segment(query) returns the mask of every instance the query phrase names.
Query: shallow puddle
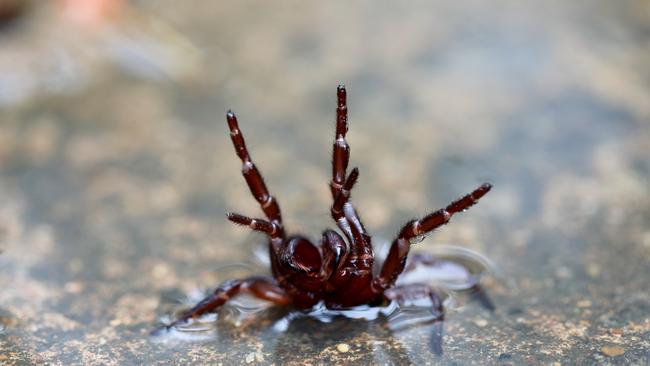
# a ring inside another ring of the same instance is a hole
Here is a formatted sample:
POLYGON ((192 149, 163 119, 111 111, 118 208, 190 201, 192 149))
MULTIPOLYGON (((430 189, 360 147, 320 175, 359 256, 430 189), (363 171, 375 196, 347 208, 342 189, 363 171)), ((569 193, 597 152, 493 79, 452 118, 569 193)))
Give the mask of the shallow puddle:
POLYGON ((78 13, 64 8, 73 2, 31 3, 16 20, 0 28, 0 364, 439 364, 642 364, 650 362, 650 294, 649 125, 648 11, 646 1, 537 4, 519 1, 496 6, 442 1, 393 5, 278 2, 271 7, 261 2, 184 6, 177 2, 113 2, 117 7, 78 13), (399 281, 431 281, 446 298, 445 322, 433 321, 425 303, 341 312, 320 308, 310 314, 261 307, 245 299, 173 332, 154 336, 149 333, 227 279, 265 273, 267 266, 248 266, 260 256, 250 250, 257 238, 226 221, 229 210, 257 217, 260 211, 245 185, 226 129, 225 110, 235 110, 252 156, 280 204, 288 231, 314 237, 333 224, 328 211, 336 84, 348 85, 350 165, 361 172, 352 199, 374 240, 379 257, 402 224, 441 207, 486 180, 495 187, 481 202, 414 246, 413 251, 435 255, 437 262, 427 271, 414 270, 399 281), (431 339, 442 333, 442 356, 437 355, 431 339))

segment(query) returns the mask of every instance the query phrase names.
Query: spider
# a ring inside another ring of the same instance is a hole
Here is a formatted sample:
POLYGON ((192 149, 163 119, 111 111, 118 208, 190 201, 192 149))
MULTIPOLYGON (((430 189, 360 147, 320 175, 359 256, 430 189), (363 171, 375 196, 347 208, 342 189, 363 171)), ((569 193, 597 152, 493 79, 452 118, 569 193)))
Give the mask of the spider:
MULTIPOLYGON (((356 167, 347 173, 350 151, 346 138, 348 128, 347 95, 345 87, 339 84, 337 90, 336 131, 333 145, 332 176, 329 184, 332 197, 331 216, 344 236, 331 229, 325 230, 319 243, 315 244, 302 235, 288 235, 285 231, 278 202, 269 192, 263 178, 251 159, 236 117, 232 111, 227 111, 227 122, 235 151, 242 163, 242 173, 252 193, 267 219, 253 218, 235 213, 228 213, 227 218, 234 223, 265 234, 268 238, 268 247, 272 276, 258 276, 227 281, 193 307, 180 315, 168 328, 185 323, 204 314, 216 311, 236 294, 246 293, 281 306, 289 306, 304 310, 309 309, 322 302, 328 309, 343 309, 361 305, 377 306, 390 301, 405 302, 422 299, 430 299, 432 310, 443 318, 442 300, 432 288, 424 284, 395 285, 398 277, 404 271, 412 240, 420 237, 447 223, 454 214, 465 210, 474 204, 491 189, 491 184, 484 183, 468 194, 446 206, 419 219, 409 221, 399 231, 380 270, 373 274, 374 257, 371 239, 350 200, 351 191, 358 179, 359 171, 356 167)), ((425 255, 413 255, 406 271, 416 264, 432 265, 432 257, 425 255)))

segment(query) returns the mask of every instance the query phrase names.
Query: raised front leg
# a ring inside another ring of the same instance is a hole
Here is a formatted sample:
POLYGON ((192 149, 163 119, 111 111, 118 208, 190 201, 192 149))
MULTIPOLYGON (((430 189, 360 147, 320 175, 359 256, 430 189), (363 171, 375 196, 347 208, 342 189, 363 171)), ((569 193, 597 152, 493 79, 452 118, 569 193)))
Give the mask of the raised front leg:
POLYGON ((249 187, 252 194, 258 202, 261 208, 267 217, 272 223, 277 225, 277 230, 279 230, 280 236, 284 236, 282 221, 279 205, 274 197, 270 195, 263 179, 261 175, 251 159, 248 151, 246 147, 243 135, 239 129, 237 118, 233 112, 229 111, 227 114, 227 121, 230 131, 231 139, 233 143, 236 153, 242 162, 242 173, 249 187))
POLYGON ((363 226, 354 208, 349 201, 351 190, 358 178, 359 173, 358 168, 354 168, 351 173, 347 176, 347 170, 350 154, 350 148, 346 140, 346 135, 348 128, 347 96, 345 86, 339 85, 337 91, 336 128, 332 154, 332 178, 330 185, 333 200, 331 208, 331 214, 338 227, 342 230, 347 237, 352 247, 365 247, 363 235, 367 235, 363 226))
POLYGON ((196 305, 182 314, 179 318, 166 328, 170 328, 185 323, 189 320, 200 316, 207 313, 214 312, 234 296, 240 293, 248 293, 265 300, 272 302, 277 305, 285 306, 289 304, 291 300, 282 288, 277 285, 274 279, 266 277, 251 277, 251 278, 232 280, 226 282, 219 286, 213 293, 202 300, 196 305))
MULTIPOLYGON (((359 169, 355 168, 347 176, 347 170, 350 157, 350 147, 345 137, 348 131, 348 115, 347 92, 342 84, 336 90, 336 129, 332 151, 332 180, 330 184, 333 200, 331 210, 332 217, 338 226, 348 238, 350 245, 350 255, 347 260, 353 261, 359 258, 372 257, 372 247, 370 243, 370 237, 366 231, 356 211, 350 202, 350 193, 359 176, 359 169)), ((372 267, 372 259, 369 266, 372 267)))
POLYGON ((346 179, 346 172, 349 160, 350 150, 345 137, 348 129, 348 116, 346 96, 346 90, 343 85, 339 85, 337 89, 336 131, 335 134, 335 139, 333 147, 332 166, 332 179, 330 185, 333 199, 335 199, 339 190, 340 190, 346 179))

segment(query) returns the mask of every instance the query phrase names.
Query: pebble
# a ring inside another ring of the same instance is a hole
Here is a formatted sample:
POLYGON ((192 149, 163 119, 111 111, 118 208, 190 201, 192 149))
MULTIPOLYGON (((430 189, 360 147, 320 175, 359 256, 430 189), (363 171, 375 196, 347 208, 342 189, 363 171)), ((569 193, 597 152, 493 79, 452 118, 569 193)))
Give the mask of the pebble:
POLYGON ((587 273, 590 277, 594 278, 599 276, 601 272, 600 267, 596 264, 591 263, 593 264, 588 264, 586 269, 587 273))
POLYGON ((622 336, 624 332, 624 330, 622 328, 614 328, 610 330, 613 335, 622 336))
POLYGON ((76 281, 71 281, 64 284, 64 290, 69 293, 76 294, 77 294, 81 293, 84 289, 84 287, 83 283, 76 281))
POLYGON ((338 351, 342 353, 346 353, 350 351, 350 347, 349 345, 344 343, 341 343, 336 346, 336 347, 338 351))
POLYGON ((247 363, 251 363, 255 361, 255 352, 252 352, 248 354, 247 355, 245 358, 245 362, 247 363))
POLYGON ((625 353, 625 349, 619 346, 604 346, 601 348, 601 352, 607 356, 612 357, 614 357, 622 355, 625 353))
POLYGON ((571 278, 573 274, 572 274, 571 270, 567 267, 559 267, 556 271, 556 273, 555 273, 558 278, 564 279, 571 278))
POLYGON ((502 353, 498 356, 498 360, 502 361, 504 360, 508 360, 512 358, 512 355, 508 353, 502 353))
POLYGON ((488 323, 487 320, 483 319, 478 319, 473 322, 477 325, 477 326, 482 328, 483 327, 487 326, 488 323))
POLYGON ((158 279, 164 278, 170 273, 169 269, 166 264, 160 263, 158 263, 153 267, 152 272, 153 277, 154 277, 158 279))
POLYGON ((591 307, 592 304, 590 300, 581 300, 576 303, 576 304, 578 307, 583 308, 591 307))

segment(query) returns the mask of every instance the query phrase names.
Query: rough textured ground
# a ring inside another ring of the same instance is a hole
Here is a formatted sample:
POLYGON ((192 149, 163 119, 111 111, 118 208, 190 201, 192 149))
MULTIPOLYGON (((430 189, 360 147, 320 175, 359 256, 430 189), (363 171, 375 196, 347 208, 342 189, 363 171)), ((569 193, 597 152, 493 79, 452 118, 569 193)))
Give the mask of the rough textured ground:
POLYGON ((245 1, 232 5, 202 2, 138 1, 135 8, 124 8, 98 27, 53 16, 54 9, 34 5, 0 35, 0 336, 0 364, 370 364, 650 364, 650 66, 650 9, 645 1, 603 2, 411 2, 407 5, 387 5, 369 1, 348 5, 245 1), (331 223, 327 216, 329 160, 333 127, 335 85, 341 81, 348 85, 351 121, 352 164, 360 166, 361 177, 353 199, 368 227, 378 237, 390 238, 404 221, 443 205, 485 180, 496 187, 482 202, 420 244, 417 251, 450 242, 483 252, 501 267, 501 278, 488 280, 485 287, 498 307, 493 314, 472 303, 447 317, 443 358, 433 355, 428 348, 429 326, 391 333, 382 322, 296 322, 280 335, 261 324, 246 327, 220 326, 217 341, 161 342, 147 335, 164 313, 164 298, 212 286, 227 278, 217 268, 250 258, 249 234, 226 223, 224 211, 259 212, 244 184, 225 128, 224 113, 228 107, 237 111, 253 155, 282 206, 290 228, 316 234, 331 223))

